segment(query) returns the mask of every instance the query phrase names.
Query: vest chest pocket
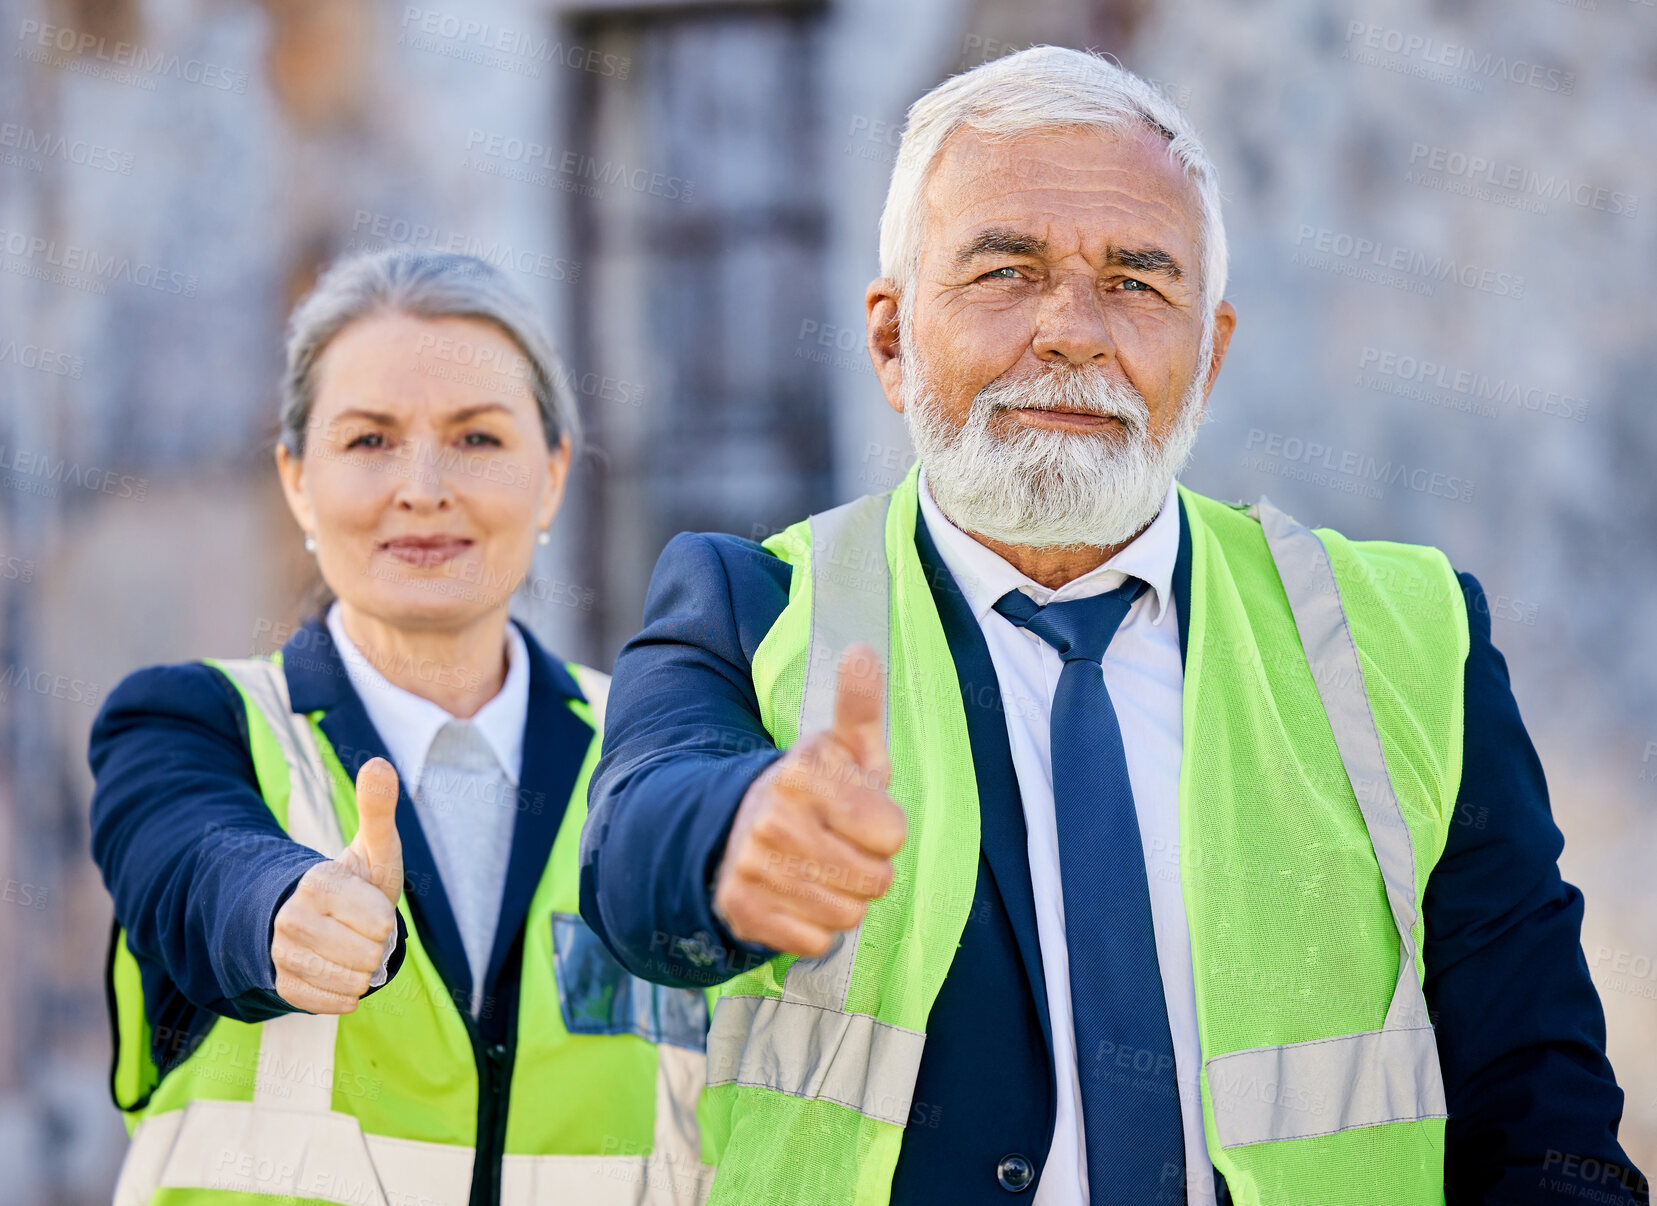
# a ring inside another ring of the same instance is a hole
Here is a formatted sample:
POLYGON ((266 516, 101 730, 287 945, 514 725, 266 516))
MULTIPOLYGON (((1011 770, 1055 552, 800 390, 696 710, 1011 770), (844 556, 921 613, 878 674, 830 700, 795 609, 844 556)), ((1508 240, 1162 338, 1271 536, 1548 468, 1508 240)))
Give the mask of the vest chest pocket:
POLYGON ((705 1050, 708 1025, 707 1001, 702 991, 658 986, 630 974, 577 914, 553 913, 551 917, 556 986, 563 1023, 568 1033, 584 1035, 634 1035, 656 1044, 666 1044, 700 1052, 705 1050))

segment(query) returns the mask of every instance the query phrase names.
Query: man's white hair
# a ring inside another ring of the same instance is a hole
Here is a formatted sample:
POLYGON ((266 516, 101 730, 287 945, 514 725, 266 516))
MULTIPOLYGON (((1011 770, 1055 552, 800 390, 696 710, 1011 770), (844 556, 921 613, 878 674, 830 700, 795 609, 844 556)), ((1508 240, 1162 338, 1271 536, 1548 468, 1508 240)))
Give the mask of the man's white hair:
POLYGON ((944 145, 963 126, 997 141, 1062 128, 1087 127, 1119 136, 1149 129, 1168 139, 1170 153, 1196 187, 1200 203, 1201 296, 1208 315, 1223 296, 1229 266, 1217 174, 1192 126, 1175 104, 1143 78, 1094 53, 1042 45, 996 59, 947 80, 918 99, 909 110, 880 223, 880 272, 896 283, 905 316, 911 315, 912 286, 919 272, 924 215, 923 191, 944 145))

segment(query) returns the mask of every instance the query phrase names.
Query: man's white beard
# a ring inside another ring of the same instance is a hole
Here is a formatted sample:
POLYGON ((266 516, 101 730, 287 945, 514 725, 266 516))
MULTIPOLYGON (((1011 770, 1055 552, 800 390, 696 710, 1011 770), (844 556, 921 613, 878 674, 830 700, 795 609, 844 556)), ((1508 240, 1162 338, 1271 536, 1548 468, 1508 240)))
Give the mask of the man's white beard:
POLYGON ((968 418, 957 432, 943 416, 925 366, 908 343, 903 382, 904 416, 934 499, 954 524, 973 534, 1001 542, 1035 548, 1118 545, 1136 536, 1159 512, 1170 483, 1188 462, 1203 412, 1203 386, 1212 345, 1212 327, 1205 335, 1195 374, 1165 439, 1159 443, 1151 432, 1146 401, 1131 385, 1111 379, 1102 368, 1049 361, 1037 374, 993 380, 975 396, 968 418), (990 426, 1006 409, 1070 409, 1119 418, 1122 426, 1096 433, 1059 431, 1011 420, 1009 435, 995 435, 990 426))

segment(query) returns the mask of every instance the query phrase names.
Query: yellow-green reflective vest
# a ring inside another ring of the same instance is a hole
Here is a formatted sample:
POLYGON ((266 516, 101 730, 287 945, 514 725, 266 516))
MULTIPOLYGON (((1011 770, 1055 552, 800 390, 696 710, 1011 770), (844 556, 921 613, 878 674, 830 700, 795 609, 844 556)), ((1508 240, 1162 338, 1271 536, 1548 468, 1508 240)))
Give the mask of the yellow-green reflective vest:
MULTIPOLYGON (((408 936, 399 975, 345 1016, 297 1012, 254 1025, 219 1017, 196 1048, 157 1082, 137 965, 119 929, 111 945, 110 994, 118 1042, 111 1085, 132 1137, 115 1196, 116 1206, 270 1206, 271 1202, 385 1206, 468 1206, 473 1179, 482 1051, 424 947, 405 898, 398 905, 408 936)), ((591 770, 598 757, 606 675, 567 663, 589 700, 568 705, 595 732, 526 918, 516 1036, 498 1184, 502 1206, 556 1201, 677 1206, 704 1201, 710 1180, 697 1115, 705 1074, 706 998, 699 992, 661 988, 627 975, 578 916, 578 846, 591 770)), ((292 838, 336 858, 357 830, 354 785, 318 724, 323 712, 293 713, 278 652, 273 659, 208 660, 234 682, 246 706, 250 750, 264 801, 292 838)))
MULTIPOLYGON (((1240 1206, 1442 1206, 1445 1098, 1423 990, 1421 896, 1446 839, 1460 778, 1466 608, 1451 566, 1436 548, 1360 541, 1299 525, 1263 498, 1250 508, 1211 500, 1181 487, 1192 552, 1179 795, 1181 884, 1190 929, 1202 1066, 1200 1093, 1208 1153, 1240 1206)), ((978 794, 960 684, 915 542, 918 465, 897 488, 812 517, 768 539, 765 547, 794 566, 788 604, 755 652, 752 674, 764 724, 779 748, 830 723, 839 653, 853 640, 870 641, 887 664, 891 792, 909 818, 891 889, 822 958, 779 957, 722 985, 709 1032, 707 1127, 718 1167, 709 1203, 748 1206, 802 1202, 880 1206, 887 1203, 934 999, 954 957, 974 894, 980 842, 978 794)))

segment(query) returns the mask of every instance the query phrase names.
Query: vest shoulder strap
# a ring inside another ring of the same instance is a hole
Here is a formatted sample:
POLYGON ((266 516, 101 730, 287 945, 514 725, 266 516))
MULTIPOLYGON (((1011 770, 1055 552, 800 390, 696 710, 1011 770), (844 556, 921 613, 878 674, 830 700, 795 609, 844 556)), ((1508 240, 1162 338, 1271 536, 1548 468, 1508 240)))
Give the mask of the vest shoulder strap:
POLYGON ((250 718, 255 712, 263 719, 282 752, 289 775, 288 832, 292 839, 337 859, 346 846, 333 805, 329 777, 308 718, 293 711, 282 666, 263 658, 206 660, 227 675, 238 688, 249 708, 250 718))
POLYGON ((611 675, 575 662, 566 662, 566 666, 589 703, 596 729, 602 734, 611 675))
MULTIPOLYGON (((810 517, 811 622, 804 691, 800 711, 798 732, 802 735, 832 727, 840 658, 849 644, 859 641, 872 645, 882 666, 890 666, 890 580, 885 540, 891 493, 864 496, 810 517)), ((886 709, 887 739, 891 713, 886 709)))
MULTIPOLYGON (((1324 541, 1262 496, 1246 513, 1260 524, 1348 778, 1374 850, 1400 944, 1399 973, 1381 1030, 1212 1056, 1205 1064, 1208 1077, 1275 1077, 1341 1105, 1340 1129, 1446 1116, 1446 1102, 1434 1036, 1417 967, 1417 882, 1412 836, 1390 776, 1339 585, 1324 541)), ((1222 1148, 1328 1133, 1328 1119, 1295 1109, 1295 1098, 1215 1093, 1211 1094, 1216 1134, 1222 1148)))
MULTIPOLYGON (((256 709, 282 750, 289 776, 288 836, 334 860, 346 847, 333 805, 330 781, 308 717, 293 712, 283 668, 267 658, 208 660, 234 681, 252 712, 256 709)), ((296 1078, 294 1070, 331 1066, 339 1016, 298 1011, 264 1022, 253 1100, 255 1107, 284 1108, 320 1115, 331 1114, 332 1087, 326 1078, 296 1078)))

